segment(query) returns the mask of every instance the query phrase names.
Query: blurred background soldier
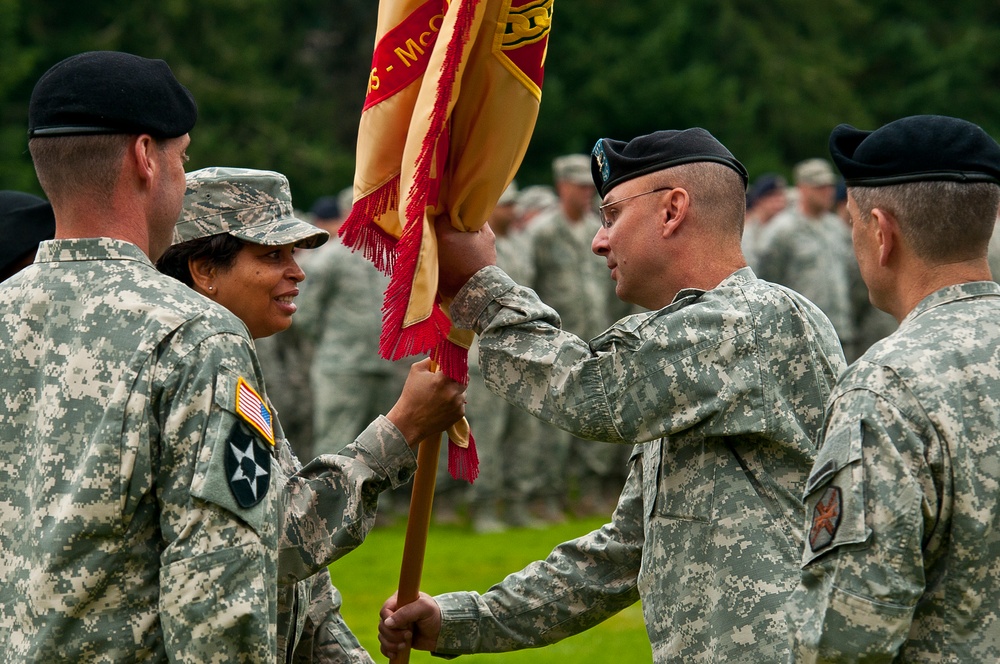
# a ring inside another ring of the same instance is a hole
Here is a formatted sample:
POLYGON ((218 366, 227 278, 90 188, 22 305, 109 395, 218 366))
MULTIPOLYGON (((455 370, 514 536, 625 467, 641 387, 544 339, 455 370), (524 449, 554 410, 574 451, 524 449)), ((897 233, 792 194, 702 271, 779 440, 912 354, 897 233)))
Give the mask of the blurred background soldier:
POLYGON ((761 236, 767 224, 788 205, 787 186, 786 180, 781 175, 774 173, 764 173, 755 180, 747 192, 747 210, 742 242, 743 252, 748 264, 755 272, 759 270, 758 257, 761 236))
MULTIPOLYGON (((589 341, 620 317, 609 312, 609 302, 614 296, 614 284, 608 277, 606 266, 591 252, 591 243, 600 227, 600 221, 594 210, 596 191, 590 171, 590 156, 583 154, 569 154, 553 160, 553 175, 559 204, 539 214, 530 227, 535 273, 534 288, 540 299, 560 313, 563 329, 589 341)), ((626 453, 615 446, 581 443, 571 435, 543 422, 538 436, 545 441, 545 462, 539 466, 547 473, 535 512, 546 521, 557 522, 564 518, 568 496, 577 500, 576 510, 581 516, 607 512, 609 505, 617 496, 624 478, 626 453)))
POLYGON ((313 429, 313 455, 336 453, 379 414, 387 412, 401 389, 405 375, 394 363, 384 359, 377 353, 382 324, 381 305, 389 278, 377 270, 372 263, 340 242, 337 233, 350 208, 341 208, 338 196, 320 198, 314 208, 314 216, 318 224, 331 233, 331 241, 307 255, 302 261, 307 280, 300 288, 300 311, 292 328, 314 344, 314 353, 308 369, 314 410, 313 429))
POLYGON ((852 347, 855 335, 850 296, 850 276, 854 259, 850 246, 849 234, 841 219, 833 213, 836 177, 828 161, 817 158, 803 161, 794 167, 794 179, 798 199, 795 206, 779 214, 768 224, 760 242, 757 273, 763 279, 790 287, 814 302, 830 319, 845 349, 852 347))
POLYGON ((558 205, 559 200, 553 188, 547 185, 532 185, 519 190, 517 204, 518 214, 512 226, 512 232, 519 232, 528 229, 539 215, 558 205))
MULTIPOLYGON (((542 489, 547 450, 539 441, 539 420, 489 391, 483 381, 479 365, 477 338, 469 352, 469 382, 467 407, 474 429, 480 461, 480 475, 468 490, 472 529, 479 533, 503 531, 507 526, 521 527, 539 525, 528 511, 528 498, 542 489)), ((532 288, 534 283, 534 265, 531 259, 530 235, 513 229, 519 214, 518 191, 515 183, 511 183, 501 196, 488 222, 496 237, 497 264, 519 284, 532 288)))

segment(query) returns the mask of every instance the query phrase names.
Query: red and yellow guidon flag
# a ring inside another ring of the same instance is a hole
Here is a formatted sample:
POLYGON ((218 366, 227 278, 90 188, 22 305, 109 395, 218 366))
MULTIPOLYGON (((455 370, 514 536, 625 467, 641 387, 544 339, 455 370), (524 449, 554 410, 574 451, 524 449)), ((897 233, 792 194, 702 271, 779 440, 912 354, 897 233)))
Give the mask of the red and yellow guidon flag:
MULTIPOLYGON (((537 117, 554 0, 382 0, 379 7, 376 41, 367 95, 360 122, 352 212, 339 232, 346 244, 360 250, 391 278, 384 300, 380 353, 389 360, 428 352, 451 378, 467 382, 467 349, 472 339, 471 331, 453 330, 437 293, 438 266, 433 228, 437 217, 446 216, 454 228, 471 232, 480 229, 522 162, 537 117)), ((450 430, 453 442, 463 434, 450 430)))

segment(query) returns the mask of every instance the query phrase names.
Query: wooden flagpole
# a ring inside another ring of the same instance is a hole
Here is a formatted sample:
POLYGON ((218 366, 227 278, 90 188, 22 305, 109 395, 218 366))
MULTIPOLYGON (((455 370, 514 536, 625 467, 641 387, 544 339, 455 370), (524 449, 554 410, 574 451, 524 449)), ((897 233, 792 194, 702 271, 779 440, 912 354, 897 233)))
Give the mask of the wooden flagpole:
MULTIPOLYGON (((443 432, 422 440, 418 447, 416 472, 414 476, 397 593, 397 608, 413 602, 418 598, 436 483, 437 469, 443 432)), ((391 660, 396 664, 408 664, 410 653, 408 648, 391 660)), ((437 364, 432 362, 432 369, 437 370, 437 364)))

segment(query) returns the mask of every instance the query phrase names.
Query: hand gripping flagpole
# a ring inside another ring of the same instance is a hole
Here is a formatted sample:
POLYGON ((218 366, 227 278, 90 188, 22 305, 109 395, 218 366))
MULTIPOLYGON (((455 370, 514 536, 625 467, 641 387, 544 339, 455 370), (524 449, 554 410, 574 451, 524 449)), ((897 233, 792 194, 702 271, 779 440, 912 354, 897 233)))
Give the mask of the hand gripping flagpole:
MULTIPOLYGON (((397 593, 397 606, 402 606, 413 602, 418 599, 435 488, 442 433, 424 439, 419 445, 417 459, 418 466, 414 477, 397 593)), ((406 649, 391 660, 396 664, 409 664, 410 649, 406 649)), ((432 362, 432 368, 436 369, 436 364, 432 362)))

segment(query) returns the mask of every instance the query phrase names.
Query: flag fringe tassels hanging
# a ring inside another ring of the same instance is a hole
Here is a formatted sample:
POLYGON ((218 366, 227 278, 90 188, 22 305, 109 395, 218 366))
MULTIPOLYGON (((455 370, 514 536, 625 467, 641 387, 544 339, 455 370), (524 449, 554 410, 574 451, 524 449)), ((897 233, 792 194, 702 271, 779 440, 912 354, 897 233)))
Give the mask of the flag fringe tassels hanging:
POLYGON ((467 384, 468 380, 467 350, 447 339, 452 323, 436 301, 426 320, 404 325, 425 229, 425 213, 438 177, 431 176, 443 172, 448 153, 446 123, 452 106, 454 86, 476 16, 476 10, 480 0, 455 0, 452 4, 456 10, 454 31, 445 47, 445 54, 429 120, 429 127, 423 138, 414 169, 414 180, 406 199, 405 226, 396 248, 396 261, 386 293, 380 351, 386 358, 395 360, 410 355, 430 353, 446 375, 467 384))
POLYGON ((372 220, 379 218, 389 210, 398 208, 400 177, 398 171, 392 178, 353 204, 351 211, 338 232, 344 244, 357 250, 361 250, 364 256, 381 272, 388 275, 393 272, 396 239, 372 220))
MULTIPOLYGON (((437 175, 444 171, 448 150, 447 118, 454 103, 454 86, 463 58, 463 52, 470 38, 480 0, 456 1, 455 27, 446 49, 429 122, 416 162, 414 180, 410 189, 404 214, 407 222, 396 248, 396 261, 385 296, 380 353, 393 360, 409 355, 429 352, 445 375, 468 385, 468 349, 448 339, 452 323, 436 300, 428 318, 404 327, 405 319, 425 231, 433 233, 433 229, 425 226, 426 209, 438 178, 432 178, 432 171, 437 175)), ((473 436, 465 419, 449 429, 448 472, 454 478, 473 482, 478 476, 478 457, 473 436)))
MULTIPOLYGON (((379 347, 379 354, 390 361, 413 355, 429 354, 447 376, 464 384, 468 383, 468 349, 448 339, 452 323, 436 300, 426 319, 404 325, 424 236, 426 207, 435 187, 431 172, 442 172, 448 152, 447 118, 454 102, 453 92, 464 49, 470 38, 480 0, 454 0, 445 7, 455 6, 455 27, 448 42, 429 120, 429 128, 423 137, 404 213, 406 221, 398 240, 375 221, 400 206, 400 179, 399 171, 354 202, 350 213, 339 232, 344 244, 358 250, 381 271, 391 277, 382 308, 383 323, 379 347)), ((453 478, 473 482, 478 476, 478 457, 473 436, 465 419, 449 429, 448 470, 453 478)), ((366 102, 365 110, 375 103, 366 102)))

